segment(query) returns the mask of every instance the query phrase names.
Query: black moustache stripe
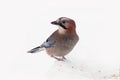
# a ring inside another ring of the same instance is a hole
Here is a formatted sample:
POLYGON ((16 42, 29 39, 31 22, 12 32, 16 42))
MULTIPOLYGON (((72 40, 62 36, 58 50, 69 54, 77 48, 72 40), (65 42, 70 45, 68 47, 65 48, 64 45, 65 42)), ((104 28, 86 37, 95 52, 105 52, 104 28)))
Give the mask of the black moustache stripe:
POLYGON ((64 25, 60 24, 59 24, 62 28, 67 29, 64 25))

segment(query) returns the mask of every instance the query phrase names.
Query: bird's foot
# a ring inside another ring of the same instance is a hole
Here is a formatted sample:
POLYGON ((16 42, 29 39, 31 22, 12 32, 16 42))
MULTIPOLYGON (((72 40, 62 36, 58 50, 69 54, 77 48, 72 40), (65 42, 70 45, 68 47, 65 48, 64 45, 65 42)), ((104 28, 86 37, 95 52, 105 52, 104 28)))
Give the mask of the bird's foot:
POLYGON ((62 59, 66 60, 66 59, 63 55, 62 59))
POLYGON ((52 57, 54 58, 58 60, 59 61, 63 61, 67 59, 64 57, 60 58, 53 56, 52 57))

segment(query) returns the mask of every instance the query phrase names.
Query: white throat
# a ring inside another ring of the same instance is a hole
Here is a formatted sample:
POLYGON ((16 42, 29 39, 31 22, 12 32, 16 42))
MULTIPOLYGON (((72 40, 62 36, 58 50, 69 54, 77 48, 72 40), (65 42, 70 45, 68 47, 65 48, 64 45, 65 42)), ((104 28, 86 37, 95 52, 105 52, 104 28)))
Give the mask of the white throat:
POLYGON ((59 26, 58 32, 61 34, 65 34, 66 30, 59 26))

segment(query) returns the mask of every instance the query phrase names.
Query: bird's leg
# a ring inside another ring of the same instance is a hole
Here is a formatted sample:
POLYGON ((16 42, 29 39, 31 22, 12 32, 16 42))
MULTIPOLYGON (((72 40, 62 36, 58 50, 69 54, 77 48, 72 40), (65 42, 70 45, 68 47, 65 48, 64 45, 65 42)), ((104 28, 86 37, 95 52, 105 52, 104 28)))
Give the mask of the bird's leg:
POLYGON ((62 59, 60 58, 58 58, 52 55, 51 57, 52 57, 58 60, 59 61, 64 61, 63 57, 62 59))
POLYGON ((63 56, 62 58, 66 60, 67 59, 63 56))

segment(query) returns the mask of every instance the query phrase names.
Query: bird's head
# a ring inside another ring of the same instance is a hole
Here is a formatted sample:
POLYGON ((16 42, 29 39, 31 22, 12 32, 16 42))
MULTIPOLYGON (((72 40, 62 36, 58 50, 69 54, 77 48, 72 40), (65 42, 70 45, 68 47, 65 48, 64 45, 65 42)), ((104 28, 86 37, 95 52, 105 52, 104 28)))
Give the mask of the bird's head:
POLYGON ((75 31, 76 26, 74 20, 71 19, 66 17, 61 17, 59 18, 55 21, 51 22, 51 24, 58 25, 59 27, 59 31, 62 33, 68 32, 72 32, 75 31))

